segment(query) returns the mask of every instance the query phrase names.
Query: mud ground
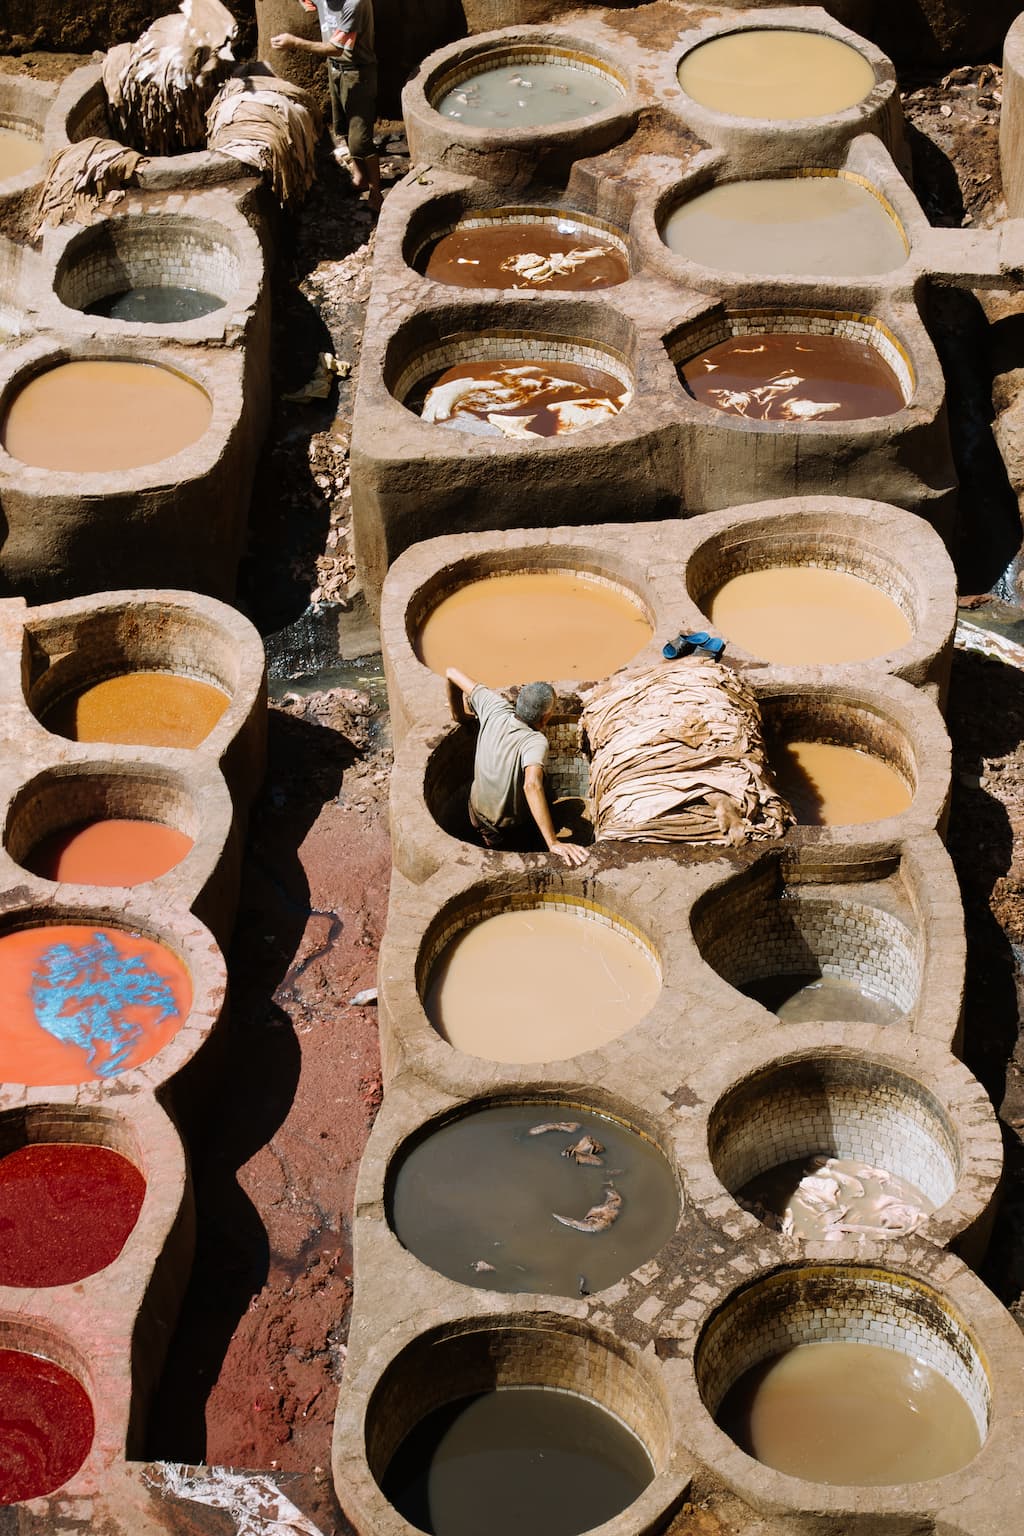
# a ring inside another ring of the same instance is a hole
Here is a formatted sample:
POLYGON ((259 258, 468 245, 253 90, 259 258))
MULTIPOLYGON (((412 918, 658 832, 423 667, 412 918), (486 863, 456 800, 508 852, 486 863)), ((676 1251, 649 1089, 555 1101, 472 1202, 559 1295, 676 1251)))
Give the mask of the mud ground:
MULTIPOLYGON (((373 985, 390 872, 387 808, 390 741, 379 690, 360 686, 358 666, 339 680, 323 637, 342 633, 359 608, 351 552, 347 449, 373 238, 372 219, 325 148, 318 181, 303 211, 282 234, 274 282, 274 421, 261 468, 240 600, 268 640, 275 678, 266 785, 252 815, 238 928, 230 956, 232 1005, 222 1086, 189 1136, 198 1207, 198 1249, 191 1283, 151 1419, 148 1455, 161 1460, 206 1462, 307 1474, 306 1509, 326 1533, 347 1531, 329 1492, 329 1449, 351 1301, 351 1205, 358 1162, 381 1098, 375 1009, 350 1000, 373 985), (279 398, 304 390, 325 351, 348 373, 305 403, 279 398)), ((1019 994, 1024 954, 1024 669, 970 650, 957 650, 948 716, 954 747, 954 792, 949 844, 962 886, 969 935, 966 1058, 1001 1109, 1010 1173, 984 1278, 1024 1326, 1024 1051, 1019 994)), ((1015 418, 1024 394, 1024 299, 1010 293, 980 299, 948 292, 931 295, 928 319, 946 368, 963 500, 973 511, 957 554, 966 620, 1011 638, 1024 633, 1017 583, 1024 435, 1015 418)), ((984 226, 1003 214, 997 151, 1000 76, 993 64, 904 80, 918 194, 933 224, 984 226)), ((697 1486, 672 1527, 677 1536, 751 1536, 757 1522, 723 1489, 697 1486)), ((0 65, 59 80, 82 56, 28 54, 0 65)), ((400 123, 380 124, 386 186, 406 169, 400 123)))

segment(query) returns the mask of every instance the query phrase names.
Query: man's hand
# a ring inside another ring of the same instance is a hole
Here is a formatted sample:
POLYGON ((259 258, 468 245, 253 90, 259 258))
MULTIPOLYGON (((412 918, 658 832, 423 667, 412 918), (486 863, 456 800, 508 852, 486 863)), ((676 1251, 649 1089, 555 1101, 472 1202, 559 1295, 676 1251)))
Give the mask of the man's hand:
POLYGON ((282 32, 271 37, 271 47, 282 52, 294 51, 303 47, 304 40, 288 32, 282 32))
POLYGON ((586 861, 589 855, 589 850, 583 846, 569 842, 562 842, 556 841, 548 848, 551 855, 559 859, 569 867, 577 867, 586 861))

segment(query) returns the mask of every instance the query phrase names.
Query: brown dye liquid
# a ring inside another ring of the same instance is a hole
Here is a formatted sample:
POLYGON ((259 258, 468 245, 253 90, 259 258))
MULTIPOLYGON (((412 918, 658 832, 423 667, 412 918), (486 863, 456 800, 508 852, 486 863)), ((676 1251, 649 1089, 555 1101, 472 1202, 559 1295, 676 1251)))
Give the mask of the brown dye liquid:
POLYGON ((661 236, 671 250, 709 268, 742 273, 841 276, 871 275, 892 271, 906 261, 907 249, 900 228, 876 196, 858 183, 833 174, 738 181, 719 185, 684 202, 669 215, 661 236))
POLYGON ((858 104, 875 85, 874 70, 861 53, 836 39, 818 32, 763 28, 734 32, 701 45, 685 56, 677 71, 681 86, 694 100, 716 112, 775 121, 786 121, 835 114, 858 104))
POLYGON ((178 830, 160 823, 135 819, 102 818, 57 832, 40 842, 23 862, 28 869, 46 879, 68 883, 130 887, 158 878, 180 863, 193 846, 193 840, 178 830))
POLYGON ((878 757, 854 748, 816 741, 792 741, 773 745, 769 754, 772 772, 780 792, 790 803, 801 825, 857 825, 900 814, 911 805, 911 791, 895 769, 878 757))
POLYGON ((441 238, 431 249, 425 268, 426 276, 444 284, 472 288, 524 288, 558 291, 605 288, 622 283, 630 276, 626 255, 595 232, 575 225, 569 220, 548 223, 507 221, 457 228, 441 238), (539 257, 539 261, 526 261, 525 257, 539 257))
POLYGON ((603 370, 571 362, 509 358, 459 364, 445 371, 405 403, 439 425, 490 436, 561 436, 607 420, 627 403, 629 391, 617 378, 603 370))
POLYGON ((865 1486, 908 1483, 940 1477, 966 1466, 981 1446, 978 1427, 963 1397, 938 1371, 908 1354, 866 1343, 824 1342, 799 1345, 747 1371, 727 1394, 716 1417, 721 1426, 748 1454, 780 1471, 816 1482, 865 1486))
POLYGON ((0 181, 16 176, 38 165, 43 157, 43 146, 41 141, 12 129, 0 127, 0 181))
POLYGON ((782 1023, 793 1023, 815 1021, 863 1022, 886 1025, 897 1022, 904 1017, 903 1011, 888 999, 869 993, 844 977, 794 972, 762 978, 744 984, 739 990, 776 1014, 782 1023))
POLYGON ((619 1037, 649 1012, 662 988, 654 958, 624 934, 590 917, 547 906, 499 913, 464 930, 446 947, 431 973, 424 1006, 435 1029, 456 1048, 490 1060, 521 1063, 565 1059, 619 1037))
POLYGON ((63 363, 36 376, 18 391, 5 416, 0 437, 8 454, 24 463, 58 471, 100 473, 151 465, 171 457, 206 433, 213 413, 210 398, 198 385, 165 367, 138 362, 89 360, 63 363))
POLYGON ((581 1276, 585 1290, 596 1294, 654 1256, 674 1233, 680 1205, 675 1178, 657 1147, 621 1124, 575 1106, 546 1102, 487 1107, 463 1116, 432 1132, 401 1156, 388 1193, 388 1218, 401 1243, 434 1270, 462 1283, 497 1291, 579 1295, 581 1276), (578 1219, 603 1202, 610 1182, 623 1201, 614 1222, 596 1232, 581 1232, 557 1222, 555 1213, 578 1219), (564 1153, 587 1135, 602 1145, 599 1164, 581 1164, 564 1153), (576 1126, 575 1130, 530 1131, 543 1124, 576 1126))
POLYGON ((499 131, 542 126, 582 119, 622 102, 622 92, 611 76, 589 69, 582 69, 551 59, 537 59, 514 64, 485 67, 447 92, 435 107, 442 115, 471 125, 499 131))
POLYGON ((427 1414, 401 1442, 381 1481, 382 1491, 403 1517, 419 1530, 439 1536, 521 1536, 575 1536, 613 1518, 634 1501, 654 1477, 648 1452, 623 1424, 593 1402, 574 1394, 532 1387, 498 1389, 447 1403, 427 1414))
POLYGON ((417 639, 417 652, 425 664, 442 676, 447 666, 459 666, 492 688, 544 677, 581 680, 605 678, 634 657, 649 641, 653 630, 641 610, 625 595, 599 583, 568 574, 523 572, 469 583, 445 598, 428 616, 417 639))
POLYGON ((780 1219, 783 1230, 807 1242, 848 1240, 861 1235, 877 1240, 886 1232, 894 1238, 913 1230, 935 1207, 913 1183, 890 1172, 852 1159, 807 1157, 784 1162, 749 1181, 736 1196, 742 1205, 758 1207, 780 1219))
POLYGON ((193 748, 201 744, 222 716, 230 700, 219 688, 205 682, 175 674, 155 671, 124 672, 57 703, 42 721, 48 730, 73 740, 167 747, 193 748))
POLYGON ((898 650, 912 639, 911 626, 891 598, 867 581, 847 573, 806 566, 781 566, 740 574, 724 584, 711 599, 707 612, 716 630, 749 653, 769 661, 813 665, 864 660, 898 650))
POLYGON ((868 343, 843 336, 790 333, 732 336, 682 365, 680 372, 686 388, 698 401, 729 414, 756 420, 784 421, 798 424, 815 420, 844 421, 889 415, 904 408, 903 394, 895 373, 877 350, 868 343))

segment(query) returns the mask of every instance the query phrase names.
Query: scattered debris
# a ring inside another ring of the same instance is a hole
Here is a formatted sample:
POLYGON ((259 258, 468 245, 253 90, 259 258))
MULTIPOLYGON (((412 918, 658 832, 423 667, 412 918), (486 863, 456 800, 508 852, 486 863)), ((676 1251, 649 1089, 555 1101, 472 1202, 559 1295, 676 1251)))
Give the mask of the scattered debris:
POLYGON ((483 1260, 477 1260, 470 1266, 476 1273, 495 1272, 495 1266, 483 1260))
POLYGON ((329 396, 335 377, 346 378, 351 374, 351 365, 337 359, 332 353, 320 352, 316 368, 310 379, 298 390, 284 393, 279 397, 284 401, 294 403, 307 403, 314 400, 324 400, 329 396))
POLYGON ((378 992, 377 988, 368 988, 358 992, 349 999, 349 1006, 376 1006, 378 1001, 378 992))

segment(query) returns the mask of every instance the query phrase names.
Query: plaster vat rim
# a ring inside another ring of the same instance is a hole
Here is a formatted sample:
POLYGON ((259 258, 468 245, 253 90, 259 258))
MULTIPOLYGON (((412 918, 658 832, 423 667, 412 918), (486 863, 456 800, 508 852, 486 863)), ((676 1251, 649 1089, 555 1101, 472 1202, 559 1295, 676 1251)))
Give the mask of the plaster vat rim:
POLYGON ((549 23, 533 26, 519 24, 472 35, 438 49, 424 59, 403 90, 403 108, 426 114, 432 130, 444 133, 449 140, 477 150, 499 148, 522 151, 532 147, 571 146, 576 136, 592 129, 620 124, 627 127, 635 118, 638 109, 635 82, 605 45, 561 31, 549 23), (505 53, 516 50, 583 58, 591 68, 595 65, 616 85, 620 99, 607 107, 567 122, 499 130, 486 126, 469 124, 442 116, 435 104, 446 86, 485 69, 459 71, 461 65, 493 53, 505 53))
POLYGON ((212 353, 184 349, 155 336, 150 348, 140 345, 146 338, 132 336, 132 351, 126 354, 121 337, 66 336, 63 342, 43 334, 0 355, 0 422, 4 419, 19 390, 40 375, 71 361, 113 361, 160 367, 201 390, 211 405, 211 418, 203 434, 166 458, 132 468, 103 471, 53 470, 16 459, 0 441, 0 481, 32 495, 73 497, 77 500, 116 496, 177 487, 184 481, 201 479, 215 468, 242 419, 246 404, 243 388, 244 358, 232 349, 222 349, 212 353))
POLYGON ((781 6, 742 12, 742 21, 721 14, 703 21, 679 36, 670 61, 671 75, 682 96, 684 105, 669 102, 684 118, 692 118, 696 126, 706 120, 737 131, 785 133, 825 125, 848 126, 853 128, 893 97, 897 86, 895 69, 889 57, 869 39, 859 34, 816 4, 805 7, 781 6), (781 119, 751 117, 706 106, 688 94, 679 79, 679 71, 685 59, 705 44, 733 34, 766 31, 793 31, 829 38, 844 45, 863 58, 873 72, 874 82, 859 100, 847 107, 820 114, 781 119))

